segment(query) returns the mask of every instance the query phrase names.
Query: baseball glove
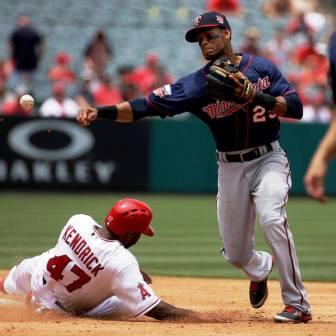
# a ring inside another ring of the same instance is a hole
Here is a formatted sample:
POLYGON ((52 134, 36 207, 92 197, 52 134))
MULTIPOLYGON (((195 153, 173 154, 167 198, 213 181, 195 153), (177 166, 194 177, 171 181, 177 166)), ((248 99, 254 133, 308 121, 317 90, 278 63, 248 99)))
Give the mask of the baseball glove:
POLYGON ((208 75, 206 77, 205 92, 207 96, 219 100, 228 100, 240 103, 244 103, 248 101, 252 101, 255 95, 256 91, 252 84, 226 56, 223 56, 219 58, 210 66, 208 75))

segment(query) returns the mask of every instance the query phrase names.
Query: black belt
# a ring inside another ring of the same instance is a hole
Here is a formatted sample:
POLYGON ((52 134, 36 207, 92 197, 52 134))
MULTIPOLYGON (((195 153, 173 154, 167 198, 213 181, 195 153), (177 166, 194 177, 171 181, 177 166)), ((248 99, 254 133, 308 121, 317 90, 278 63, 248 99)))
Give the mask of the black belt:
POLYGON ((268 144, 256 148, 248 152, 236 154, 231 154, 225 153, 225 157, 227 162, 238 162, 251 161, 260 157, 273 150, 272 144, 268 143, 268 144), (266 152, 262 149, 266 149, 266 152))

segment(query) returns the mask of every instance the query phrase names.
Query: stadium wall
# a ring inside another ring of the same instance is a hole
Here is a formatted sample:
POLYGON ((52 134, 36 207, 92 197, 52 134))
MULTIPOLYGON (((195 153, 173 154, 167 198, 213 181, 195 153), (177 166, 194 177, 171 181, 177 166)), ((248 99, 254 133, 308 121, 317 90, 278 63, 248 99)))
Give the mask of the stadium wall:
MULTIPOLYGON (((191 118, 187 120, 169 121, 156 119, 151 126, 151 147, 149 180, 150 184, 149 189, 154 191, 205 192, 216 192, 217 186, 217 170, 214 149, 214 143, 208 129, 198 120, 191 118)), ((292 175, 292 185, 291 194, 298 195, 305 195, 303 177, 315 149, 326 130, 327 126, 322 124, 286 123, 282 123, 280 143, 287 153, 290 163, 292 175)), ((336 161, 330 166, 326 182, 326 187, 328 194, 336 195, 336 161)))
MULTIPOLYGON (((50 190, 57 189, 92 189, 112 191, 124 191, 128 190, 158 192, 215 193, 217 189, 217 168, 213 141, 209 129, 196 118, 142 121, 131 125, 119 125, 106 121, 95 122, 88 128, 80 128, 73 119, 50 119, 13 117, 3 119, 0 125, 0 187, 13 189, 24 188, 34 188, 50 190)), ((291 166, 293 186, 291 193, 295 195, 305 195, 303 177, 310 159, 319 141, 327 129, 325 124, 282 123, 280 143, 287 152, 291 166)), ((328 194, 336 195, 335 162, 330 166, 326 185, 328 194)))

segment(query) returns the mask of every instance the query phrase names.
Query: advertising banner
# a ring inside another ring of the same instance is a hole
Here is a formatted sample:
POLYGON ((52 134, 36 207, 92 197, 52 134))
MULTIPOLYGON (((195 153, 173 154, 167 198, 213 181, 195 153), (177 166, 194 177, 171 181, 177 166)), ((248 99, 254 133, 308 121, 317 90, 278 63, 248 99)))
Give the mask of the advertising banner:
POLYGON ((46 189, 57 188, 85 188, 119 190, 146 190, 147 186, 149 134, 148 125, 144 122, 128 125, 122 125, 107 121, 97 121, 87 128, 80 127, 75 120, 68 119, 28 118, 11 117, 13 118, 3 118, 0 123, 0 187, 29 187, 46 189))

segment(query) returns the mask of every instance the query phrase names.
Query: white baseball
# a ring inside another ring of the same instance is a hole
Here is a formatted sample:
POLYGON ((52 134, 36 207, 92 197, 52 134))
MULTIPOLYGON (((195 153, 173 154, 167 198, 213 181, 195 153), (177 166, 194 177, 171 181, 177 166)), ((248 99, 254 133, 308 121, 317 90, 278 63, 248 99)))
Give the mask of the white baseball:
POLYGON ((28 110, 32 109, 34 105, 34 98, 30 95, 27 94, 22 96, 21 97, 19 101, 20 104, 23 109, 28 110))

